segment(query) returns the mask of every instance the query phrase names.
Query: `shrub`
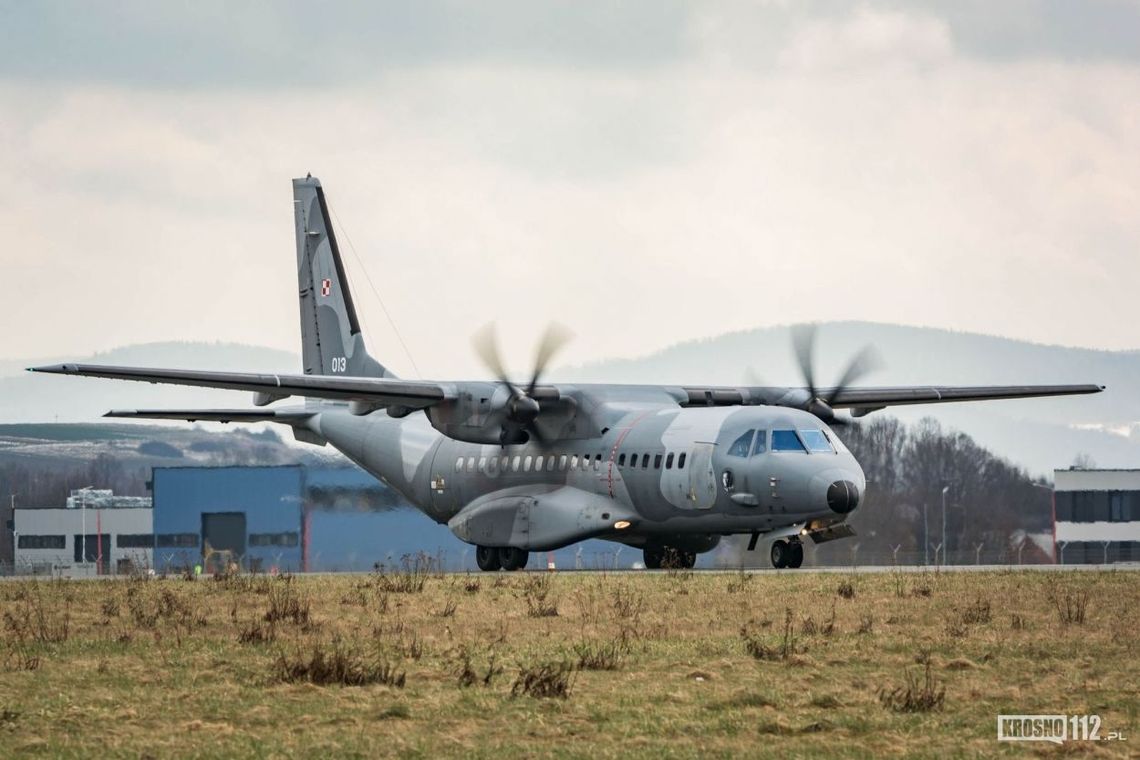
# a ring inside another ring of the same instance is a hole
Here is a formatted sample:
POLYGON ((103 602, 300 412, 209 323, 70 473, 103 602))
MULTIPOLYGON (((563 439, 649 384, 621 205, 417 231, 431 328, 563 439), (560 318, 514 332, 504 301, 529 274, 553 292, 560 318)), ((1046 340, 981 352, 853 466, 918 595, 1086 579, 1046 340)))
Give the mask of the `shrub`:
POLYGON ((536 618, 557 616, 558 612, 556 599, 551 599, 551 587, 550 576, 536 574, 528 576, 522 588, 521 592, 528 608, 528 616, 536 618))
POLYGON ((310 602, 306 599, 302 599, 289 581, 281 581, 272 585, 268 595, 268 608, 264 616, 264 620, 270 623, 290 621, 298 625, 307 625, 310 621, 310 602))
POLYGON ((620 639, 615 639, 607 642, 587 641, 580 642, 574 646, 574 650, 578 657, 577 666, 579 670, 614 671, 619 668, 622 656, 626 653, 627 647, 624 641, 620 639))
POLYGON ((462 689, 481 683, 485 688, 491 685, 495 677, 502 673, 502 668, 496 665, 496 656, 493 650, 489 655, 487 666, 481 677, 474 668, 470 650, 465 646, 461 646, 459 650, 458 679, 458 684, 462 689))
POLYGON ((991 606, 988 600, 978 597, 961 612, 961 617, 962 623, 968 625, 985 623, 989 623, 991 619, 991 606))
POLYGON ((355 686, 379 683, 403 689, 406 681, 406 673, 387 661, 365 657, 358 651, 347 647, 339 637, 334 637, 328 645, 315 641, 309 654, 299 653, 290 658, 282 651, 274 664, 276 675, 281 681, 290 682, 304 681, 319 685, 338 684, 348 686, 355 686))
POLYGON ((1088 591, 1067 591, 1063 594, 1052 593, 1052 599, 1056 608, 1061 623, 1067 625, 1084 625, 1089 597, 1088 591))
POLYGON ((945 688, 934 679, 931 672, 931 662, 927 659, 924 670, 924 677, 921 683, 910 669, 905 669, 905 684, 890 690, 883 688, 879 690, 878 695, 880 702, 883 706, 896 712, 926 712, 943 709, 945 699, 945 688))
POLYGON ((839 585, 837 589, 837 594, 844 599, 853 599, 856 595, 856 591, 854 585, 848 580, 844 580, 839 585))
POLYGON ((534 666, 525 666, 521 668, 518 676, 511 689, 512 698, 523 695, 539 698, 568 698, 572 686, 575 669, 572 663, 564 661, 557 663, 544 663, 534 666))
POLYGON ((438 569, 438 563, 426 553, 420 552, 414 555, 403 555, 399 568, 388 571, 384 565, 378 565, 376 570, 372 575, 372 583, 380 592, 403 593, 419 593, 423 591, 429 574, 438 569))

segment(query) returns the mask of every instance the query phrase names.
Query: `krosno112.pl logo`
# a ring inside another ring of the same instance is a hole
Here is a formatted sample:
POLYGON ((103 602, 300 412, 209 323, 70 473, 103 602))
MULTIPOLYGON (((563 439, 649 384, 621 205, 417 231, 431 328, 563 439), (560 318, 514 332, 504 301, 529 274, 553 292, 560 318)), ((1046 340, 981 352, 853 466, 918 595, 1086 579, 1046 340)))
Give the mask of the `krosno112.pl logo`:
POLYGON ((1002 741, 1045 741, 1061 744, 1066 741, 1124 741, 1125 737, 1122 732, 1109 732, 1102 737, 1101 732, 1101 717, 1095 715, 999 715, 997 721, 997 740, 1002 741))

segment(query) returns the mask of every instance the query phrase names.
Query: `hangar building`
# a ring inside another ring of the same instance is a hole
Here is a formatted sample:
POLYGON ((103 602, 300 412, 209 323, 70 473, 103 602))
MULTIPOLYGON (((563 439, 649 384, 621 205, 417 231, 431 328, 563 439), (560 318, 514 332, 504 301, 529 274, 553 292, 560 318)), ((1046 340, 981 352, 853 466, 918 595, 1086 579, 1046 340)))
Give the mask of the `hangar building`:
POLYGON ((1097 470, 1063 469, 1054 471, 1054 542, 1057 561, 1062 564, 1093 564, 1123 562, 1140 562, 1140 469, 1122 470, 1097 470))

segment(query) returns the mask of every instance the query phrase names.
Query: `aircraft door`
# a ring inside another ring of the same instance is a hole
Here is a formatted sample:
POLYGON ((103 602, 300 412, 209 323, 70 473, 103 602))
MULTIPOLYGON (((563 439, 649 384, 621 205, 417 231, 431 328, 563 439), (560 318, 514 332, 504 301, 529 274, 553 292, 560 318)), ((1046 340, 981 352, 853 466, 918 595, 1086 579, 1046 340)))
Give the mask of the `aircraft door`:
POLYGON ((689 476, 689 500, 697 509, 710 509, 716 501, 717 492, 716 477, 713 466, 713 453, 716 445, 710 443, 696 443, 690 453, 689 476))
POLYGON ((433 456, 430 476, 431 504, 433 515, 446 517, 454 514, 459 509, 459 488, 465 466, 465 459, 461 458, 459 447, 453 442, 445 440, 437 449, 433 456))

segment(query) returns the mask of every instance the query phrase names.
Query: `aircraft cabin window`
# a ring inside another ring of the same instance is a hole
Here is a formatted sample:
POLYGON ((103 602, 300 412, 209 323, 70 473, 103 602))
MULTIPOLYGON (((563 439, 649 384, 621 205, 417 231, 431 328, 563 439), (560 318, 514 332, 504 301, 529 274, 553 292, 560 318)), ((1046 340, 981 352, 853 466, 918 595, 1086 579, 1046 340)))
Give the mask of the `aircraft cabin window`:
POLYGON ((594 460, 594 469, 599 470, 601 466, 601 454, 596 454, 594 460))
POLYGON ((820 430, 816 430, 808 429, 799 431, 801 438, 811 452, 818 453, 834 453, 834 450, 824 433, 820 430))
POLYGON ((568 459, 566 455, 561 455, 559 461, 559 469, 564 472, 567 468, 568 459))
POLYGON ((535 461, 535 472, 542 471, 544 462, 544 457, 540 455, 541 456, 536 456, 535 461))
POLYGON ((661 453, 654 456, 654 469, 660 469, 661 467, 663 457, 661 453))
POLYGON ((687 456, 687 452, 683 452, 679 454, 677 468, 682 469, 684 468, 687 456))
POLYGON ((556 462, 555 457, 556 456, 552 455, 547 458, 547 472, 553 472, 555 468, 556 462))
POLYGON ((772 432, 772 450, 776 452, 797 452, 806 453, 806 449, 794 430, 777 430, 772 432))
POLYGON ((732 444, 727 452, 729 456, 743 457, 747 457, 751 446, 755 430, 750 430, 737 438, 732 444))
POLYGON ((759 430, 756 434, 755 442, 752 451, 752 456, 755 456, 766 453, 767 449, 767 431, 763 430, 759 430))
POLYGON ((520 468, 521 460, 521 456, 517 455, 513 457, 512 465, 512 469, 514 472, 518 472, 520 468))
POLYGON ((578 459, 577 455, 572 455, 570 459, 570 469, 573 470, 577 469, 578 465, 578 459))
POLYGON ((626 454, 619 454, 618 460, 618 464, 619 468, 624 468, 626 459, 626 454))
POLYGON ((531 471, 532 464, 533 460, 532 456, 529 455, 525 457, 524 464, 524 470, 528 472, 531 471))
POLYGON ((458 457, 455 467, 455 472, 461 472, 463 468, 464 461, 464 457, 458 457))
POLYGON ((484 473, 487 471, 487 457, 480 457, 478 464, 478 468, 479 472, 484 473))
POLYGON ((642 456, 642 469, 648 469, 650 462, 651 455, 647 453, 642 456))
POLYGON ((498 456, 492 456, 489 461, 488 466, 488 473, 494 475, 492 474, 497 474, 499 462, 498 456))
POLYGON ((466 470, 469 474, 470 473, 474 472, 475 466, 475 457, 467 457, 466 470))
POLYGON ((674 460, 674 453, 669 453, 666 458, 665 465, 665 469, 672 469, 674 460))

